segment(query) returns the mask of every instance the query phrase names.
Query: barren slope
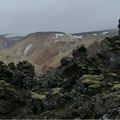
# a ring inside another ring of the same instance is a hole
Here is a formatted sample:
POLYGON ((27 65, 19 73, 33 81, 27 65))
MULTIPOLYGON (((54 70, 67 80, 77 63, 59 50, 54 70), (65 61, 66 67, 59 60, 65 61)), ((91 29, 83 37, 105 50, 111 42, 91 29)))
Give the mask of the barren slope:
POLYGON ((71 56, 71 51, 78 46, 83 45, 85 45, 88 49, 89 56, 96 52, 96 47, 98 42, 100 41, 105 37, 110 35, 109 31, 102 31, 97 34, 97 32, 86 33, 73 34, 73 35, 60 32, 39 32, 30 34, 25 37, 20 41, 16 42, 15 44, 8 48, 0 52, 0 60, 2 60, 7 64, 13 61, 13 62, 18 63, 18 61, 27 60, 32 63, 35 67, 36 68, 36 72, 39 73, 45 70, 49 67, 53 67, 53 68, 58 66, 60 62, 61 58, 65 57, 66 56, 71 56))

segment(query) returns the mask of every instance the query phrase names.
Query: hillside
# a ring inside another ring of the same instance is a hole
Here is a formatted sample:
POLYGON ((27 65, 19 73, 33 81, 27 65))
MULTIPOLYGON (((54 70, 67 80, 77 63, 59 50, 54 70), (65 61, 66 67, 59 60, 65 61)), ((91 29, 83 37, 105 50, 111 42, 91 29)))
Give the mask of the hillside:
POLYGON ((3 119, 47 119, 97 119, 101 120, 112 119, 116 119, 114 120, 120 119, 120 37, 117 36, 113 37, 108 37, 99 42, 96 53, 92 56, 89 56, 87 49, 83 45, 78 47, 72 51, 72 57, 65 57, 61 59, 59 67, 56 68, 55 71, 50 71, 47 73, 38 77, 35 76, 34 66, 30 63, 26 61, 20 62, 15 66, 13 62, 7 65, 0 61, 0 118, 3 119))
MULTIPOLYGON (((82 44, 89 48, 89 54, 92 55, 92 52, 93 54, 96 50, 97 43, 107 36, 115 35, 116 34, 116 30, 105 30, 103 31, 90 32, 84 33, 68 34, 61 32, 42 32, 32 33, 18 40, 19 41, 14 40, 14 43, 16 44, 13 44, 8 47, 2 47, 5 49, 0 52, 0 60, 4 61, 7 64, 13 61, 14 63, 18 63, 19 61, 26 60, 32 63, 35 67, 36 72, 39 73, 40 73, 52 68, 55 68, 61 64, 59 64, 61 59, 62 58, 66 56, 71 56, 71 51, 78 46, 82 45, 82 44), (88 47, 94 44, 94 48, 93 47, 88 47), (93 51, 93 48, 94 50, 94 52, 93 51)), ((6 44, 5 42, 2 44, 6 44)))

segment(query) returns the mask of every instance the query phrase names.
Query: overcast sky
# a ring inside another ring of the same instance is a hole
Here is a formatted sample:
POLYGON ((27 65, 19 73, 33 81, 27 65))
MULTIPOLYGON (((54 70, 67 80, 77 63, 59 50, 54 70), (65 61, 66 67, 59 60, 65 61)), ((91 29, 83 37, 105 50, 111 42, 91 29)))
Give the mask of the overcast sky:
POLYGON ((120 0, 0 0, 0 34, 9 33, 25 33, 25 34, 38 31, 61 31, 70 33, 77 32, 91 31, 98 30, 113 28, 117 27, 117 21, 120 16, 120 0))

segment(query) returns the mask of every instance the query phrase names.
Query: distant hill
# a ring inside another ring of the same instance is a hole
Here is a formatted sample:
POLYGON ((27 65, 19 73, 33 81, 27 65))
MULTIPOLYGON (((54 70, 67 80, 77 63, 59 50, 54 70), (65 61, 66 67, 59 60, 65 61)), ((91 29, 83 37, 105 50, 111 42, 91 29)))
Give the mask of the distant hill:
POLYGON ((24 38, 20 36, 10 36, 7 34, 4 35, 0 35, 0 50, 2 50, 7 49, 13 45, 17 42, 22 40, 24 38))
POLYGON ((109 30, 105 30, 95 31, 86 32, 78 33, 73 33, 72 35, 76 36, 74 35, 78 36, 82 35, 87 36, 91 35, 89 36, 93 35, 94 36, 106 36, 104 37, 109 36, 109 37, 112 36, 117 35, 118 30, 116 29, 107 29, 109 30))
POLYGON ((97 43, 106 37, 111 36, 113 36, 117 34, 117 30, 115 29, 111 30, 106 30, 91 32, 78 33, 70 34, 65 33, 61 32, 40 32, 32 33, 24 37, 15 37, 7 36, 9 37, 4 36, 1 36, 0 39, 1 46, 0 47, 0 60, 2 60, 6 63, 10 63, 10 62, 14 61, 14 63, 18 63, 18 62, 23 60, 27 60, 32 63, 35 67, 36 68, 36 72, 39 73, 46 71, 46 69, 53 68, 59 66, 61 58, 65 57, 66 56, 71 56, 71 51, 78 46, 82 45, 82 44, 86 46, 89 50, 89 55, 92 55, 96 50, 97 43), (89 47, 93 45, 95 47, 89 47))

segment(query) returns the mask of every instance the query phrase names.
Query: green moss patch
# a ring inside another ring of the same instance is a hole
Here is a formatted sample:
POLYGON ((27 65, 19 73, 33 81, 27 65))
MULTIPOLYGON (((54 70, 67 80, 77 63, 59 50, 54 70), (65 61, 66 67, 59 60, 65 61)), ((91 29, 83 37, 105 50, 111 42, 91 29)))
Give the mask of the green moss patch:
POLYGON ((94 90, 100 88, 102 85, 102 76, 98 75, 85 75, 84 78, 85 78, 82 82, 86 88, 87 87, 89 89, 94 90))
POLYGON ((112 88, 112 90, 120 90, 120 84, 114 84, 112 88))
POLYGON ((15 90, 13 86, 14 85, 12 85, 4 80, 0 80, 0 90, 4 89, 14 91, 15 90))
POLYGON ((41 100, 46 98, 46 95, 39 94, 35 92, 31 92, 31 98, 36 99, 37 99, 41 100))
POLYGON ((53 88, 52 91, 52 95, 58 95, 62 96, 64 94, 60 93, 61 88, 53 88))
POLYGON ((90 89, 94 90, 100 88, 102 86, 100 84, 96 84, 94 85, 90 85, 89 88, 90 89))

